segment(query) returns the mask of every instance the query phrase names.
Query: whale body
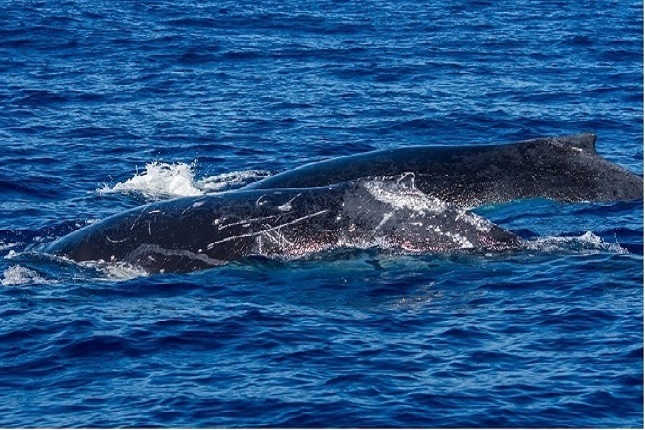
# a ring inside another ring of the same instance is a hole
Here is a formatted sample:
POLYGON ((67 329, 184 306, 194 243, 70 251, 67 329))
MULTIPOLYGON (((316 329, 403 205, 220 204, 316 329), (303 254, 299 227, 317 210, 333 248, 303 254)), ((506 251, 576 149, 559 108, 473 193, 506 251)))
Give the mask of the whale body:
POLYGON ((595 150, 596 136, 592 132, 569 136, 541 138, 503 145, 435 146, 407 147, 362 153, 309 164, 265 179, 249 185, 248 188, 261 189, 315 187, 372 176, 397 175, 412 171, 416 177, 416 185, 420 191, 456 206, 469 208, 531 198, 544 198, 564 202, 607 202, 643 199, 643 178, 599 156, 595 150))
POLYGON ((295 259, 340 248, 366 248, 393 249, 408 253, 467 251, 502 251, 518 247, 521 243, 517 236, 470 212, 450 206, 419 191, 414 185, 414 175, 404 175, 395 179, 379 179, 350 182, 315 188, 271 190, 241 190, 199 197, 191 197, 159 202, 132 209, 71 233, 50 244, 44 251, 79 261, 125 262, 151 272, 186 272, 218 266, 250 256, 286 259, 295 259))
POLYGON ((411 253, 480 252, 503 251, 521 248, 523 243, 516 235, 467 210, 474 207, 528 198, 544 198, 567 202, 592 201, 604 202, 643 199, 643 181, 641 177, 600 157, 595 150, 596 135, 587 133, 573 136, 527 140, 513 144, 458 147, 414 147, 371 152, 314 163, 264 179, 244 188, 223 193, 158 202, 129 210, 61 237, 44 248, 45 252, 80 261, 124 262, 151 272, 185 272, 203 269, 254 256, 289 260, 344 248, 379 248, 411 253))

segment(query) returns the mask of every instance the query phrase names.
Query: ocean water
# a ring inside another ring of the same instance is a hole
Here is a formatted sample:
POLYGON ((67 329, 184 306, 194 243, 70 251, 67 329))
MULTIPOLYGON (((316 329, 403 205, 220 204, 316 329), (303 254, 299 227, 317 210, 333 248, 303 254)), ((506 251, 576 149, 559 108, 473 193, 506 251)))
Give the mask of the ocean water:
POLYGON ((3 1, 0 22, 0 427, 643 427, 643 202, 564 204, 545 201, 524 201, 477 209, 477 213, 529 240, 528 250, 497 255, 399 255, 374 249, 354 250, 292 262, 252 260, 192 274, 151 276, 130 267, 77 265, 34 252, 37 247, 89 223, 146 202, 231 189, 307 162, 372 150, 417 145, 474 145, 590 131, 598 133, 597 151, 610 160, 643 175, 643 3, 631 1, 586 2, 487 0, 433 2, 243 1, 3 1))

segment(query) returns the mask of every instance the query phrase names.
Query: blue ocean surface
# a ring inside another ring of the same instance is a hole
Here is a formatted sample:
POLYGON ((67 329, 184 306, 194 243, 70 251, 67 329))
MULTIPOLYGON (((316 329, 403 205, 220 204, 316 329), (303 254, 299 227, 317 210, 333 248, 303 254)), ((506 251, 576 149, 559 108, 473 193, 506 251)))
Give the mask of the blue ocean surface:
POLYGON ((5 0, 0 17, 0 427, 643 427, 643 202, 561 204, 540 199, 480 208, 475 212, 524 237, 531 245, 527 250, 496 255, 401 255, 376 249, 352 250, 295 261, 249 260, 190 274, 148 275, 130 267, 81 265, 43 255, 33 250, 87 224, 150 201, 229 190, 305 163, 372 150, 419 145, 477 145, 594 131, 600 155, 642 176, 643 169, 643 3, 634 1, 575 2, 499 0, 355 2, 295 0, 213 1, 5 0))

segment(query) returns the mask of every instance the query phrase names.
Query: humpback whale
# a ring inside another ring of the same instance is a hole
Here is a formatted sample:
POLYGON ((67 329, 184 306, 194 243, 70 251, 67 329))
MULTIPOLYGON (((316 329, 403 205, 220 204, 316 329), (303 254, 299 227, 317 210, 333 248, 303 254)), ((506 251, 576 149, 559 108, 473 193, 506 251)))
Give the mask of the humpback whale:
POLYGON ((390 248, 409 253, 444 252, 459 250, 474 251, 499 251, 517 248, 521 242, 517 236, 468 211, 450 206, 439 200, 420 192, 414 185, 414 175, 403 175, 397 178, 362 180, 315 188, 267 190, 240 190, 198 197, 189 197, 154 203, 126 211, 85 227, 59 239, 48 246, 44 252, 59 255, 78 261, 126 262, 150 272, 186 272, 218 266, 250 256, 287 259, 294 259, 340 248, 390 248))
POLYGON ((607 202, 643 199, 643 181, 641 177, 612 163, 598 155, 595 148, 596 135, 590 132, 577 135, 533 139, 511 144, 449 147, 445 146, 425 146, 390 149, 357 154, 309 164, 265 179, 247 186, 256 189, 314 187, 352 180, 364 177, 397 175, 407 172, 415 172, 417 189, 456 206, 469 208, 531 198, 543 198, 566 202, 607 202))
POLYGON ((595 150, 596 135, 586 133, 573 136, 533 139, 512 144, 456 147, 412 147, 370 152, 310 164, 259 181, 244 188, 223 193, 157 202, 117 214, 64 236, 43 248, 45 252, 80 261, 126 262, 150 272, 187 272, 216 266, 253 256, 286 259, 297 259, 340 248, 383 248, 415 253, 466 251, 471 252, 505 251, 522 248, 522 241, 515 235, 468 210, 479 206, 529 198, 545 198, 564 202, 637 200, 643 198, 643 178, 600 157, 595 150))

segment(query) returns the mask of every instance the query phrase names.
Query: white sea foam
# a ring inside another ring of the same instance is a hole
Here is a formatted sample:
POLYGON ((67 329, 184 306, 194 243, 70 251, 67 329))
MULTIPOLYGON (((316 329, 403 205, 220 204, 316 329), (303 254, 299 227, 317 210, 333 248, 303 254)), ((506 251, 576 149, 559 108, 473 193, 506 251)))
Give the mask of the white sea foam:
POLYGON ((82 266, 100 271, 102 273, 106 276, 105 280, 112 281, 123 281, 141 277, 144 277, 150 275, 144 270, 127 263, 121 262, 109 262, 109 263, 102 261, 88 261, 81 264, 82 266))
POLYGON ((268 176, 270 172, 262 170, 252 170, 231 172, 199 179, 196 178, 195 163, 189 164, 181 162, 170 164, 156 161, 146 164, 146 170, 123 182, 119 182, 111 186, 106 184, 96 190, 100 194, 132 194, 141 195, 148 200, 157 200, 167 198, 197 196, 241 186, 268 176))
POLYGON ((526 243, 527 249, 545 252, 576 251, 597 252, 611 252, 619 254, 627 254, 630 252, 623 248, 617 243, 609 243, 602 240, 603 239, 590 231, 578 236, 546 237, 533 239, 526 243))
POLYGON ((48 283, 48 281, 40 276, 37 272, 19 265, 15 265, 10 267, 3 272, 3 276, 0 282, 3 286, 17 286, 31 284, 41 284, 48 283))

